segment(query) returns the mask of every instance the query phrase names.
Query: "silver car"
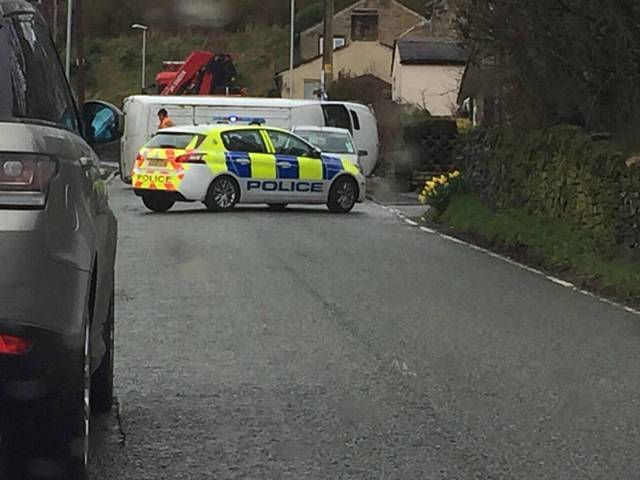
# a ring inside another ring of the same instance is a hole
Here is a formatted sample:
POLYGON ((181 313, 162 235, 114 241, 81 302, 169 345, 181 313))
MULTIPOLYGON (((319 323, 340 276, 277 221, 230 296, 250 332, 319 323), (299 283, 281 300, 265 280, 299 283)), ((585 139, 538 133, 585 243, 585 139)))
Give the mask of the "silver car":
POLYGON ((108 204, 106 185, 101 178, 99 160, 91 147, 116 140, 120 137, 122 114, 114 106, 91 101, 78 111, 46 25, 30 3, 22 0, 0 0, 0 437, 1 467, 6 478, 53 478, 78 479, 86 477, 90 410, 105 411, 111 409, 113 382, 114 267, 116 249, 116 220, 108 204))

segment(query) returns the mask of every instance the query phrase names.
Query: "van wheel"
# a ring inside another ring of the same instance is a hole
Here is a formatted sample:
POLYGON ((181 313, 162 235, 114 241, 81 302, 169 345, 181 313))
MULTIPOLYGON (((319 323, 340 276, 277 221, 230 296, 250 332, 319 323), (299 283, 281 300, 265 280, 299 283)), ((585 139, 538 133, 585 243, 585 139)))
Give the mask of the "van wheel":
POLYGON ((145 206, 151 211, 159 213, 163 213, 167 211, 172 208, 175 203, 176 202, 160 194, 145 194, 142 196, 142 200, 145 206))
POLYGON ((330 211, 334 213, 347 213, 351 211, 357 202, 358 192, 358 186, 355 180, 347 176, 342 176, 335 181, 331 188, 327 205, 330 211))
POLYGON ((106 346, 106 350, 100 366, 93 375, 91 381, 91 405, 93 410, 100 413, 105 413, 111 411, 113 404, 114 364, 114 336, 115 330, 114 307, 114 295, 112 294, 110 299, 109 310, 107 320, 103 330, 103 338, 106 346))
POLYGON ((222 176, 215 179, 210 186, 206 197, 204 203, 206 207, 209 211, 225 211, 233 209, 238 202, 240 197, 240 190, 238 184, 234 179, 228 176, 222 176))
POLYGON ((287 204, 268 204, 269 209, 275 211, 285 211, 287 207, 287 204))

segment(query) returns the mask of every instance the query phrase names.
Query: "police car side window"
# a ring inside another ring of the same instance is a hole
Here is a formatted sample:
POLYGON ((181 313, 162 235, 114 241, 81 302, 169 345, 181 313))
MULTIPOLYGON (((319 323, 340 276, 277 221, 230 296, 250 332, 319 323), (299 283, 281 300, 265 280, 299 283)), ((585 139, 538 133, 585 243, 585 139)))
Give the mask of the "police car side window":
POLYGON ((301 140, 293 136, 283 132, 272 131, 268 131, 268 134, 274 147, 276 154, 295 156, 311 156, 312 152, 312 148, 301 140))
POLYGON ((222 133, 222 139, 225 147, 228 151, 254 153, 266 153, 266 148, 259 131, 255 130, 236 130, 222 133))

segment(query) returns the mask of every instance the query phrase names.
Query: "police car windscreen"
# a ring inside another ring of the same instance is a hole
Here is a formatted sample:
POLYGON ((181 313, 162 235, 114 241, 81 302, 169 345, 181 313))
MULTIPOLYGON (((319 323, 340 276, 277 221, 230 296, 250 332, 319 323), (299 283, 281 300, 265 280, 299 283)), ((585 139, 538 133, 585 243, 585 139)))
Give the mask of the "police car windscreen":
POLYGON ((147 148, 166 148, 179 149, 196 148, 201 144, 205 137, 204 136, 191 133, 157 133, 147 145, 147 148))

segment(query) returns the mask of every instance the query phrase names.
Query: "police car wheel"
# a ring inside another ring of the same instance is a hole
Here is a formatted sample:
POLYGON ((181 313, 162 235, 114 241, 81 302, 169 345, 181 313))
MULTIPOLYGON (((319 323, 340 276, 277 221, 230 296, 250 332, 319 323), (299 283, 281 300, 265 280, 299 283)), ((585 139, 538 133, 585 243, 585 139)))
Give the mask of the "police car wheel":
POLYGON ((210 211, 223 211, 233 209, 238 202, 240 197, 240 190, 238 184, 232 177, 226 176, 222 176, 214 180, 210 187, 205 200, 205 206, 210 211))
POLYGON ((150 210, 154 212, 162 213, 167 211, 172 208, 175 203, 174 201, 161 195, 147 194, 142 196, 142 200, 145 206, 150 210))
POLYGON ((287 204, 268 204, 269 209, 275 211, 282 211, 286 210, 287 204))
POLYGON ((327 205, 330 211, 334 213, 347 213, 351 211, 357 202, 358 192, 358 187, 356 182, 350 177, 344 176, 337 179, 332 186, 330 191, 327 205))

